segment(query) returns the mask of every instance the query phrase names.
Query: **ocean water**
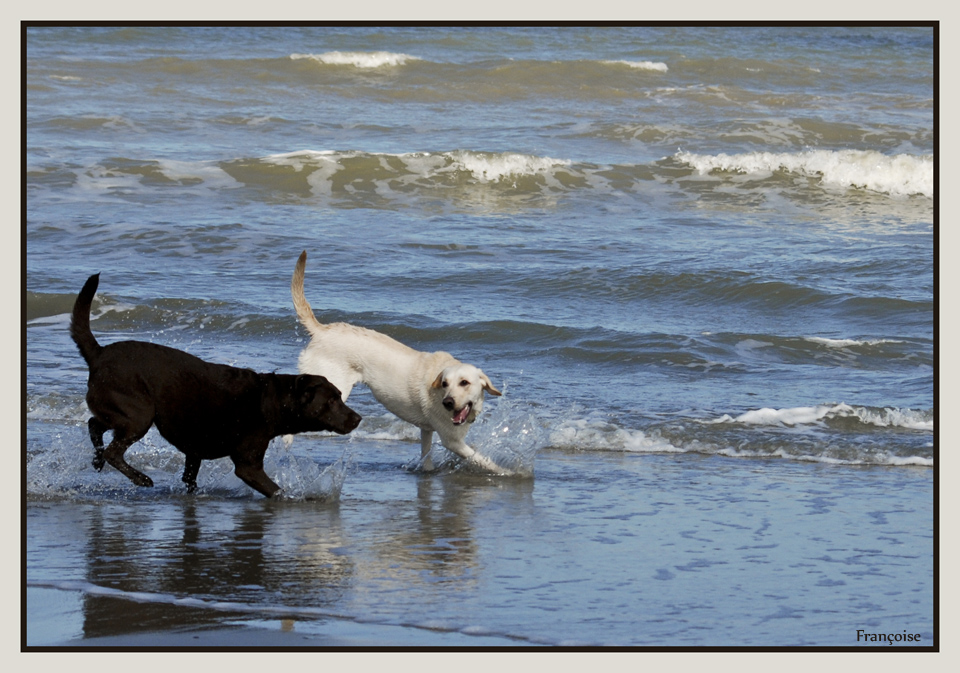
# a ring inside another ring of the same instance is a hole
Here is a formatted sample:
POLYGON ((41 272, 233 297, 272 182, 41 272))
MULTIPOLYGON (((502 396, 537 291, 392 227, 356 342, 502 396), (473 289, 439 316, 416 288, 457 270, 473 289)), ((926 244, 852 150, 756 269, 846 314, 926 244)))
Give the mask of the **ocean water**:
POLYGON ((936 461, 934 388, 935 36, 933 27, 30 27, 26 28, 25 427, 27 645, 97 642, 98 637, 240 624, 319 635, 391 627, 388 646, 863 646, 856 631, 921 634, 911 645, 935 646, 933 527, 936 461), (101 344, 132 337, 180 348, 211 361, 290 374, 307 339, 290 304, 289 278, 301 250, 309 252, 305 291, 319 319, 375 328, 419 350, 445 350, 482 368, 505 394, 488 401, 467 439, 478 451, 519 468, 519 477, 495 477, 466 470, 436 442, 437 474, 418 470, 419 435, 358 387, 349 400, 365 421, 349 436, 306 435, 270 445, 266 467, 288 498, 269 503, 233 476, 229 460, 203 464, 198 495, 187 496, 179 480, 183 457, 153 431, 127 454, 158 486, 139 490, 111 467, 96 473, 85 425, 86 367, 68 336, 69 310, 86 276, 102 273, 91 325, 101 344))

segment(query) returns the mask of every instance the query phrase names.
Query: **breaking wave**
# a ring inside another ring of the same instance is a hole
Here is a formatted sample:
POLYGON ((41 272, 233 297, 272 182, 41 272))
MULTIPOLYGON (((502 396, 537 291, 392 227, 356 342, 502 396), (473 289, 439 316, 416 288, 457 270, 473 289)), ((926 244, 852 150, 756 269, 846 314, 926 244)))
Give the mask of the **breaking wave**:
POLYGON ((355 150, 323 150, 303 149, 269 155, 219 160, 175 161, 164 159, 111 158, 83 168, 61 168, 51 172, 39 165, 27 171, 35 188, 75 192, 76 198, 142 198, 147 194, 195 194, 240 189, 251 198, 318 199, 382 209, 422 198, 488 204, 492 198, 500 205, 610 196, 641 195, 672 185, 693 196, 713 189, 717 196, 728 196, 727 181, 737 182, 738 194, 769 198, 771 189, 806 204, 812 196, 810 188, 826 190, 832 198, 846 198, 846 190, 895 198, 915 196, 932 198, 934 191, 933 156, 886 156, 874 151, 815 151, 796 154, 759 152, 735 155, 708 155, 683 152, 649 162, 610 165, 514 151, 491 152, 466 149, 390 153, 355 150))

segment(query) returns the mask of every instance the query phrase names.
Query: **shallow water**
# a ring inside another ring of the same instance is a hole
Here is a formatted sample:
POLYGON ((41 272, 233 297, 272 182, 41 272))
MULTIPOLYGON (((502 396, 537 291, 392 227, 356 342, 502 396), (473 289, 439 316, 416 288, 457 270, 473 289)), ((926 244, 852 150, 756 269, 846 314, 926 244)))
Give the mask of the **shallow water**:
POLYGON ((773 459, 733 460, 717 456, 636 455, 611 452, 554 451, 538 458, 536 479, 507 479, 454 472, 425 476, 402 469, 397 453, 369 443, 346 441, 356 458, 338 502, 270 502, 258 497, 213 492, 194 497, 180 494, 173 476, 155 492, 111 489, 100 496, 31 502, 27 511, 29 592, 56 592, 34 599, 38 616, 58 600, 71 602, 65 620, 36 621, 28 633, 32 645, 62 644, 72 639, 239 624, 335 635, 346 625, 400 626, 391 645, 484 646, 563 645, 590 646, 856 646, 856 629, 920 632, 923 646, 932 644, 931 593, 933 530, 916 522, 932 520, 930 482, 924 469, 838 468, 773 459))
POLYGON ((400 644, 855 645, 859 628, 933 635, 933 492, 937 461, 934 391, 934 42, 931 28, 328 28, 293 28, 30 28, 26 35, 26 497, 29 642, 47 644, 190 624, 251 624, 341 633, 367 625, 400 644), (289 302, 289 278, 300 251, 308 250, 306 294, 319 318, 377 329, 421 351, 445 350, 484 369, 505 396, 490 399, 467 439, 479 452, 522 468, 521 478, 501 479, 466 472, 436 443, 437 476, 417 471, 418 432, 385 412, 363 388, 349 398, 365 420, 348 438, 305 436, 267 451, 267 472, 285 488, 285 502, 265 503, 232 475, 229 462, 204 464, 197 498, 182 493, 182 456, 153 432, 128 454, 159 486, 138 491, 114 470, 94 473, 86 430, 85 367, 67 333, 68 313, 85 278, 102 272, 91 325, 101 343, 131 338, 164 343, 213 361, 266 371, 293 372, 306 339, 289 302))

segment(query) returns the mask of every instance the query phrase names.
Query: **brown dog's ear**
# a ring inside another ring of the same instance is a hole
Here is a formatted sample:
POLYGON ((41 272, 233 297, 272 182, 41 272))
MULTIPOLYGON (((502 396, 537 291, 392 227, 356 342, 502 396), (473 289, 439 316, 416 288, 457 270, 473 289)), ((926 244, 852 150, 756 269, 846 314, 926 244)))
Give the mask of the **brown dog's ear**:
POLYGON ((297 395, 302 403, 306 403, 315 393, 315 389, 318 383, 317 378, 311 375, 301 374, 296 376, 294 387, 297 395))
POLYGON ((442 384, 442 379, 443 375, 442 371, 433 382, 431 385, 432 388, 440 388, 442 384))
POLYGON ((503 394, 495 388, 489 378, 482 372, 480 372, 480 377, 483 383, 483 388, 487 390, 491 395, 497 396, 501 396, 503 394))

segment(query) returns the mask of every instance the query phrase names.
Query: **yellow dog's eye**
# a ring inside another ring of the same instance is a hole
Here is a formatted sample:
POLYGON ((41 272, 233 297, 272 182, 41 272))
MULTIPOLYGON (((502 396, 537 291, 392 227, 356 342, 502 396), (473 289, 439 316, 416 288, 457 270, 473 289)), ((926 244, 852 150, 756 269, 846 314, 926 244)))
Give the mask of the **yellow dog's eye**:
POLYGON ((470 382, 467 380, 461 380, 460 385, 462 387, 466 387, 470 385, 470 382))

